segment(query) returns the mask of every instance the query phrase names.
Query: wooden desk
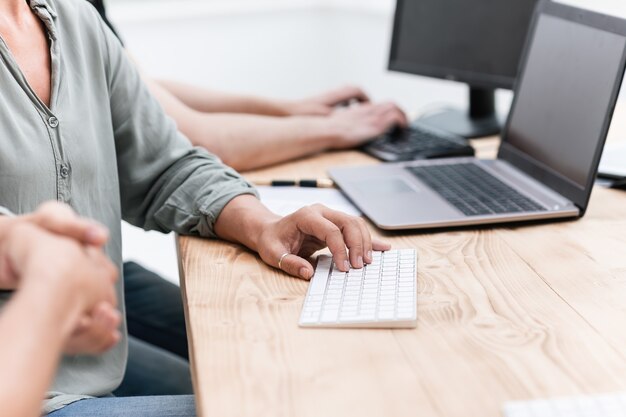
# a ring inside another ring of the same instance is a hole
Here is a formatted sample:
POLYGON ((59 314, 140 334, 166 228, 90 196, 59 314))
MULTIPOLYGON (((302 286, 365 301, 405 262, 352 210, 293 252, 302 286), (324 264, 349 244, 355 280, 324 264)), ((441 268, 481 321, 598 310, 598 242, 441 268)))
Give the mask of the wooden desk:
MULTIPOLYGON (((626 390, 626 192, 595 189, 588 215, 580 221, 527 227, 430 233, 377 233, 397 247, 415 247, 419 253, 418 328, 413 330, 315 330, 298 328, 297 323, 307 284, 268 267, 252 254, 233 245, 190 238, 179 238, 180 267, 187 313, 194 379, 200 416, 213 417, 246 416, 263 417, 379 417, 429 416, 500 417, 502 404, 508 400, 621 390, 626 390)), ((249 178, 312 177, 323 175, 329 166, 376 163, 357 151, 322 155, 254 173, 249 178)), ((481 155, 492 154, 495 141, 481 143, 481 155)))

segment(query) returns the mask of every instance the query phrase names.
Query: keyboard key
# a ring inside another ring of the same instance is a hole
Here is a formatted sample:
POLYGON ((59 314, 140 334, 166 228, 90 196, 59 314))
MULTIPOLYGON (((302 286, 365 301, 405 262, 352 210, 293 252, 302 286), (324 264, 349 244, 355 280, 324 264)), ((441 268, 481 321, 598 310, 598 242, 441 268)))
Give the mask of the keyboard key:
POLYGON ((397 310, 396 311, 396 317, 398 317, 398 319, 402 319, 406 320, 411 318, 416 317, 416 310, 403 309, 399 309, 397 310))
POLYGON ((381 320, 390 320, 394 318, 395 316, 393 309, 388 311, 380 311, 378 314, 378 319, 381 320))
POLYGON ((300 323, 303 324, 309 324, 318 323, 318 319, 316 315, 315 317, 309 316, 302 316, 300 319, 300 323))
POLYGON ((332 258, 328 256, 324 256, 319 258, 317 267, 314 276, 311 280, 309 288, 309 294, 314 295, 323 294, 326 289, 326 285, 328 278, 328 271, 332 262, 332 258))

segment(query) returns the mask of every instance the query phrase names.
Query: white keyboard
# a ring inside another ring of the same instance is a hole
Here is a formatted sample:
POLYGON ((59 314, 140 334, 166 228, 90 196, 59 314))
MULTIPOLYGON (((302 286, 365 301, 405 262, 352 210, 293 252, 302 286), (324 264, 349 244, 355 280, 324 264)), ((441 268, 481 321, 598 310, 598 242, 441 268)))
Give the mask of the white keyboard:
POLYGON ((361 269, 351 269, 346 273, 336 269, 331 257, 327 255, 320 256, 304 302, 299 324, 304 327, 389 328, 409 328, 416 327, 417 321, 417 255, 414 249, 373 252, 373 262, 361 269))
POLYGON ((588 396, 568 397, 545 400, 539 400, 512 402, 505 405, 504 410, 505 417, 626 417, 626 393, 615 393, 613 394, 608 394, 588 396))

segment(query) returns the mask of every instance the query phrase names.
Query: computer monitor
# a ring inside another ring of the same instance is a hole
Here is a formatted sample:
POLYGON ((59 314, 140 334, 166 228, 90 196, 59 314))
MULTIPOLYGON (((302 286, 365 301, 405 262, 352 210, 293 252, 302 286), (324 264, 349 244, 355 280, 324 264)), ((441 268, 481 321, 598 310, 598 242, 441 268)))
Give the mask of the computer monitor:
POLYGON ((470 138, 499 134, 501 124, 495 110, 495 88, 512 89, 516 79, 520 59, 537 0, 397 0, 389 66, 390 70, 463 82, 469 84, 469 111, 449 110, 421 119, 425 123, 470 138))

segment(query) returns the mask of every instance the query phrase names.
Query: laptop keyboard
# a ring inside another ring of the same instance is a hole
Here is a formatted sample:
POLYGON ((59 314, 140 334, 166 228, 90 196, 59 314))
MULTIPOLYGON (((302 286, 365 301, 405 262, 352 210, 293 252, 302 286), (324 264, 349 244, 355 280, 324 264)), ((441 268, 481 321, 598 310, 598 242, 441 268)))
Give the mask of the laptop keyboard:
POLYGON ((462 212, 468 216, 524 212, 547 211, 544 207, 507 185, 477 165, 472 163, 461 164, 406 167, 410 172, 462 212))

